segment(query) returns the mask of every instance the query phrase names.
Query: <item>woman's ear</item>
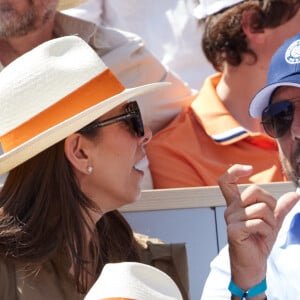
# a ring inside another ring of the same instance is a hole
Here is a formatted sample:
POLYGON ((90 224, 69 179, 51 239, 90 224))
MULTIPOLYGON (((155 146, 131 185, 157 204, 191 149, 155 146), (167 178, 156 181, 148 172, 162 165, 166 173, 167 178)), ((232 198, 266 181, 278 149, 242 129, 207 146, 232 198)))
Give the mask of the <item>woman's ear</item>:
POLYGON ((254 9, 248 9, 250 10, 245 10, 242 14, 241 25, 244 33, 247 37, 247 38, 250 42, 250 44, 256 43, 257 44, 263 44, 265 41, 265 30, 260 28, 257 26, 261 17, 258 11, 254 9))
POLYGON ((90 142, 88 139, 84 138, 81 134, 75 133, 65 139, 64 150, 67 158, 75 169, 80 172, 83 173, 88 174, 89 162, 89 158, 88 145, 90 142))

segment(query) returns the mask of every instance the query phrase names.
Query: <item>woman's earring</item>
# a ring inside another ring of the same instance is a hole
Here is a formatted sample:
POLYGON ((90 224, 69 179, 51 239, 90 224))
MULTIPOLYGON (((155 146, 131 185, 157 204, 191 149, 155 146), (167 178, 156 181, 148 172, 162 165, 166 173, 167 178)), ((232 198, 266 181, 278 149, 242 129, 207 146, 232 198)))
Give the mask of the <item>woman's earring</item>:
POLYGON ((87 171, 90 175, 93 171, 93 167, 92 166, 88 166, 87 169, 87 171))

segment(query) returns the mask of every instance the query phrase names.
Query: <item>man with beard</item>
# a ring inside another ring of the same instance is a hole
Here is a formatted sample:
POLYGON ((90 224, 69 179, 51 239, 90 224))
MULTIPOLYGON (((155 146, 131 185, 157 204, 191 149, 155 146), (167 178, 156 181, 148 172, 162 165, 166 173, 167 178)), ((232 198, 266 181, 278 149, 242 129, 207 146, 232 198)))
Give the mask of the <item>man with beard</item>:
POLYGON ((285 194, 277 201, 268 193, 257 186, 251 186, 240 194, 237 187, 238 179, 250 175, 253 170, 251 165, 233 165, 220 179, 219 184, 228 205, 225 215, 227 225, 228 239, 229 246, 224 248, 216 259, 211 263, 211 272, 207 280, 201 300, 208 299, 247 299, 260 300, 265 299, 272 300, 279 299, 290 300, 299 299, 300 291, 300 262, 299 258, 300 250, 300 194, 299 190, 300 178, 300 40, 300 33, 282 44, 273 57, 269 69, 267 85, 256 94, 250 105, 250 116, 256 118, 260 117, 265 130, 271 137, 276 139, 278 145, 282 166, 286 175, 298 188, 297 192, 292 192, 285 194))
MULTIPOLYGON (((192 91, 181 80, 163 66, 145 47, 142 40, 136 35, 126 32, 96 26, 95 24, 62 14, 56 10, 70 8, 84 1, 50 0, 0 0, 0 71, 7 65, 21 55, 42 43, 53 38, 69 35, 78 35, 91 46, 126 87, 132 87, 149 83, 162 81, 171 82, 170 86, 163 90, 152 93, 148 96, 143 96, 138 99, 145 123, 155 132, 164 126, 187 105, 191 102, 192 91)), ((146 173, 143 188, 152 188, 152 182, 150 172, 146 173)), ((148 167, 142 166, 146 171, 148 167)))

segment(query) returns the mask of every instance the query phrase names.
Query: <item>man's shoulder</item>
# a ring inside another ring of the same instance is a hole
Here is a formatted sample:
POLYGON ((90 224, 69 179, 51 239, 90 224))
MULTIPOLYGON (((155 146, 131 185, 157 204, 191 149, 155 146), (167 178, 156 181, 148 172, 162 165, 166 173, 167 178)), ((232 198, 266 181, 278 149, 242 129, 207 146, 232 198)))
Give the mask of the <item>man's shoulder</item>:
POLYGON ((119 47, 126 44, 135 45, 138 47, 143 43, 141 38, 137 35, 133 33, 105 26, 95 24, 91 22, 57 12, 55 19, 55 25, 54 29, 57 36, 76 35, 80 36, 84 40, 92 47, 93 47, 96 52, 100 51, 99 55, 103 55, 110 51, 119 47))

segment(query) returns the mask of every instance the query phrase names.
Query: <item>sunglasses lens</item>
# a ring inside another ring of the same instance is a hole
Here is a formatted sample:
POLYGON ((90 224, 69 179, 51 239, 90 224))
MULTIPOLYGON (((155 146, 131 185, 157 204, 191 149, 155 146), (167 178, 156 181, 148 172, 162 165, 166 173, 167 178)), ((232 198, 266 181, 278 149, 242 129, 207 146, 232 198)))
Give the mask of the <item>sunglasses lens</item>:
POLYGON ((132 114, 132 117, 129 119, 128 120, 130 124, 130 126, 134 132, 138 137, 143 137, 144 135, 144 127, 140 111, 138 105, 136 101, 135 101, 128 103, 126 109, 127 112, 132 114))
POLYGON ((291 125, 293 120, 294 110, 294 104, 289 101, 282 101, 277 103, 271 104, 263 111, 262 116, 262 123, 267 134, 274 138, 278 138, 283 136, 289 129, 291 125))

